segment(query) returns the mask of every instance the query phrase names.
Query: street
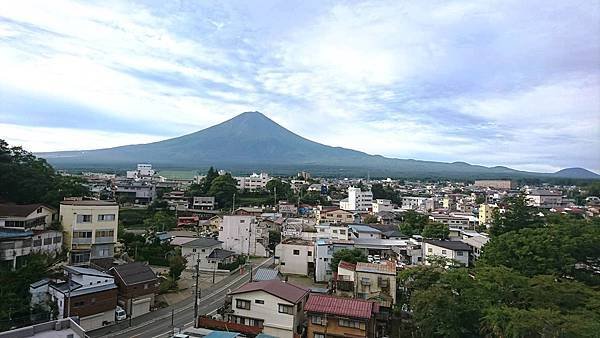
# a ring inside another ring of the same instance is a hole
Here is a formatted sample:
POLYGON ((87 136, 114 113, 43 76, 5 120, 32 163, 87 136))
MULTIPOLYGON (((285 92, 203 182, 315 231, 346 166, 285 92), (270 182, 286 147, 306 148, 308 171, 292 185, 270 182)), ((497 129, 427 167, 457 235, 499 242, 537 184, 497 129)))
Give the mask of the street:
MULTIPOLYGON (((194 303, 193 296, 172 306, 157 310, 132 319, 132 327, 129 326, 129 320, 125 320, 117 324, 88 332, 88 336, 93 338, 100 337, 117 337, 121 338, 134 337, 150 337, 154 338, 165 337, 169 337, 174 328, 184 328, 193 325, 194 321, 194 303)), ((201 290, 201 297, 199 301, 198 315, 212 314, 223 305, 227 293, 241 286, 250 280, 250 274, 247 270, 244 274, 234 274, 226 278, 207 289, 201 290)), ((272 265, 274 259, 268 258, 252 269, 272 265)))

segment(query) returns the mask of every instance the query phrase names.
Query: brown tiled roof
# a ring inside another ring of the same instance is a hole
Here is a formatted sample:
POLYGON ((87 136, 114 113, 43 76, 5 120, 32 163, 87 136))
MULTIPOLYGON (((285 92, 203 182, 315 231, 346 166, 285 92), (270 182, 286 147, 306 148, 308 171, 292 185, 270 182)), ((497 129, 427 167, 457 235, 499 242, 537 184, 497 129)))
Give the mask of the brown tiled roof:
POLYGON ((56 210, 52 208, 43 204, 31 204, 21 205, 10 203, 4 203, 0 205, 0 216, 26 217, 32 213, 40 207, 45 207, 54 211, 56 210))
POLYGON ((364 300, 348 298, 337 297, 319 294, 310 294, 307 302, 304 307, 305 311, 310 312, 329 314, 334 315, 368 319, 372 317, 374 313, 378 313, 378 308, 374 302, 364 300))
POLYGON ((350 262, 340 261, 338 267, 339 268, 341 268, 352 271, 355 271, 356 267, 356 264, 348 263, 350 262))
POLYGON ((387 274, 391 274, 396 275, 396 264, 391 261, 385 261, 380 264, 378 263, 372 263, 358 262, 356 265, 356 271, 361 272, 378 273, 387 274))
POLYGON ((307 294, 309 290, 299 286, 294 285, 288 282, 284 282, 277 279, 272 280, 268 280, 251 282, 244 285, 229 294, 237 294, 256 291, 263 291, 272 295, 293 303, 296 303, 307 294))

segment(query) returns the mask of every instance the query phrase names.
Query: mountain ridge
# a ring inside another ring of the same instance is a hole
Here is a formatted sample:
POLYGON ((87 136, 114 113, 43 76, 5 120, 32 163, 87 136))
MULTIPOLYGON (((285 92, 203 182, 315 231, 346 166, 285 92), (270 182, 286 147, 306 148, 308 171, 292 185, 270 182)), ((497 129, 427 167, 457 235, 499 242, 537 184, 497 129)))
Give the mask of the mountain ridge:
POLYGON ((242 167, 253 168, 285 167, 301 169, 308 166, 322 167, 329 170, 371 172, 397 176, 470 177, 502 177, 539 176, 577 178, 600 178, 597 174, 581 168, 567 168, 555 173, 536 173, 517 170, 501 166, 491 167, 470 164, 460 161, 451 163, 410 159, 390 158, 346 148, 329 146, 305 138, 283 127, 259 112, 245 112, 221 123, 192 133, 165 140, 142 144, 137 144, 92 150, 49 152, 36 154, 59 168, 111 166, 115 165, 124 166, 147 162, 159 167, 196 168, 211 165, 228 168, 242 167))

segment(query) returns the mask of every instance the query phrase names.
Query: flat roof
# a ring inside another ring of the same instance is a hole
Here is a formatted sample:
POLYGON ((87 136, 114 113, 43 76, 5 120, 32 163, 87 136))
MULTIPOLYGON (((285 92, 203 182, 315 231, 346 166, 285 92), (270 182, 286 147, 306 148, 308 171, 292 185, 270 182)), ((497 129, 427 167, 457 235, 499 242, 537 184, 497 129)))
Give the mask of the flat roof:
POLYGON ((65 205, 84 206, 118 206, 117 202, 112 201, 96 200, 67 200, 59 202, 61 205, 65 205))

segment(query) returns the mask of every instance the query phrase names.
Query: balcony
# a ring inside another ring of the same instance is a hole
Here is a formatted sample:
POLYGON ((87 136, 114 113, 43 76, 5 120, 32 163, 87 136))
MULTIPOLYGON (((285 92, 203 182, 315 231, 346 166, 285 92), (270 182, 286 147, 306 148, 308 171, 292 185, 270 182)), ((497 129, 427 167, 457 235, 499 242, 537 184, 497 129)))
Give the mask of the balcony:
POLYGON ((92 243, 92 238, 73 238, 72 240, 72 244, 77 245, 91 245, 92 243))
POLYGON ((96 237, 94 243, 97 244, 111 243, 115 243, 115 241, 114 237, 110 236, 111 237, 96 237))
POLYGON ((336 289, 340 291, 353 292, 354 290, 354 282, 352 281, 338 280, 334 283, 336 283, 336 289))

